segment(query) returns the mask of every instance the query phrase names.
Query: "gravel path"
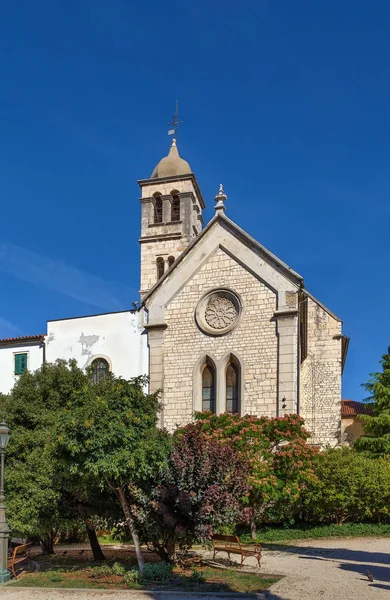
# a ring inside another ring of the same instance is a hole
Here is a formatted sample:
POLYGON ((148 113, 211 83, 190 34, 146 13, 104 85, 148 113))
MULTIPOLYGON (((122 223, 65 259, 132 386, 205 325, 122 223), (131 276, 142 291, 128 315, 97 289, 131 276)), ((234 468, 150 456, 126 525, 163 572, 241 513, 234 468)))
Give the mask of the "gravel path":
POLYGON ((274 600, 390 600, 390 538, 356 538, 350 539, 312 540, 300 543, 296 546, 278 551, 265 551, 261 569, 268 573, 278 573, 287 575, 272 587, 267 594, 267 598, 274 600), (365 575, 368 569, 375 578, 372 584, 365 575))
MULTIPOLYGON (((355 538, 350 539, 316 540, 305 541, 293 546, 264 552, 261 573, 276 573, 285 576, 265 594, 269 600, 390 600, 390 538, 355 538), (374 577, 373 584, 368 580, 365 574, 368 569, 374 577)), ((1 590, 1 600, 101 600, 190 600, 206 600, 205 596, 193 596, 165 594, 126 592, 90 592, 76 591, 68 592, 60 591, 10 589, 6 587, 1 590)))

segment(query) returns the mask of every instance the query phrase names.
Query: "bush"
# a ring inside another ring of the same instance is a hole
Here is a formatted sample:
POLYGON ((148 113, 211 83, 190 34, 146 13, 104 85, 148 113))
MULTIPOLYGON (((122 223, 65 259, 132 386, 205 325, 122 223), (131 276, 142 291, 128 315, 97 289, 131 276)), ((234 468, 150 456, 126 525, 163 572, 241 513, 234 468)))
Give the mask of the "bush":
MULTIPOLYGON (((330 524, 314 525, 306 523, 289 528, 281 526, 268 526, 263 528, 258 532, 256 541, 262 544, 307 539, 332 538, 353 537, 372 537, 385 536, 390 537, 390 524, 366 523, 357 523, 347 522, 341 527, 336 524, 330 524)), ((240 539, 241 543, 246 544, 253 543, 248 529, 240 534, 240 539)))
POLYGON ((172 577, 172 566, 166 563, 146 563, 144 569, 142 576, 143 581, 148 582, 165 582, 169 581, 172 577))
POLYGON ((350 448, 329 449, 317 456, 315 467, 315 471, 318 478, 317 484, 309 485, 304 495, 302 504, 304 520, 317 523, 335 523, 341 526, 345 521, 360 522, 369 521, 388 522, 390 514, 390 459, 375 459, 367 457, 350 448))
POLYGON ((176 546, 185 551, 195 542, 204 543, 211 539, 214 529, 236 521, 240 512, 240 500, 248 491, 249 462, 229 445, 217 440, 211 439, 194 424, 190 424, 177 433, 162 482, 154 490, 151 505, 151 512, 146 526, 150 529, 144 533, 145 538, 152 542, 155 550, 162 560, 171 563, 177 561, 176 546))
POLYGON ((141 583, 142 579, 140 571, 137 569, 131 569, 124 574, 123 580, 125 584, 129 587, 134 587, 134 584, 138 584, 141 583))
POLYGON ((126 573, 126 569, 125 568, 121 563, 115 562, 112 567, 112 574, 120 576, 125 574, 126 573))
POLYGON ((94 578, 94 579, 101 578, 109 576, 113 574, 113 569, 108 565, 100 565, 102 566, 91 567, 89 577, 94 578))
POLYGON ((194 583, 200 583, 204 582, 206 578, 205 577, 201 572, 195 569, 193 570, 192 570, 189 580, 194 583))
POLYGON ((243 500, 242 522, 251 525, 252 536, 254 540, 257 525, 267 522, 281 522, 292 521, 296 506, 307 485, 313 484, 316 479, 313 472, 313 460, 318 452, 307 443, 309 434, 304 427, 304 420, 297 414, 274 418, 231 415, 227 414, 217 415, 209 413, 196 413, 197 426, 209 437, 235 449, 241 459, 245 461, 249 469, 248 477, 249 493, 243 500))
POLYGON ((143 575, 138 569, 131 569, 124 574, 124 583, 129 587, 134 587, 134 584, 139 584, 153 582, 157 582, 164 583, 170 581, 172 578, 172 566, 165 563, 145 563, 143 575))

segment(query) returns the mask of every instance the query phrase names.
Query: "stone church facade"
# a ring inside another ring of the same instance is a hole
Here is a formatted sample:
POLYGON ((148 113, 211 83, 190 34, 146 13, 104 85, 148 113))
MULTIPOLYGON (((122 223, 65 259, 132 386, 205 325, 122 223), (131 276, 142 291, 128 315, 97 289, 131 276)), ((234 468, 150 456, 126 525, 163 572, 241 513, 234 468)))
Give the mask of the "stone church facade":
POLYGON ((226 216, 226 196, 221 186, 216 198, 215 217, 204 227, 202 214, 205 204, 195 176, 187 162, 181 158, 174 139, 168 155, 160 161, 149 178, 139 181, 141 192, 141 231, 140 308, 130 311, 48 322, 47 334, 0 340, 0 392, 8 392, 20 373, 10 370, 12 364, 36 369, 45 360, 76 358, 82 368, 96 364, 100 372, 106 368, 123 377, 149 374, 151 392, 162 390, 161 426, 171 429, 192 420, 194 411, 211 410, 217 413, 229 412, 254 415, 281 416, 287 413, 299 413, 304 418, 314 444, 339 444, 341 424, 341 381, 349 340, 342 332, 342 322, 306 290, 302 277, 250 236, 226 216))
POLYGON ((163 389, 162 425, 170 429, 191 419, 194 411, 210 409, 219 414, 226 411, 273 417, 296 412, 302 415, 315 443, 321 445, 338 443, 340 436, 341 412, 341 382, 348 341, 342 333, 342 322, 305 289, 303 278, 232 222, 225 214, 226 196, 222 188, 216 197, 215 217, 202 229, 204 202, 195 177, 188 163, 181 159, 174 140, 168 156, 161 160, 150 179, 139 181, 142 190, 141 273, 141 297, 147 316, 150 386, 152 391, 163 389))

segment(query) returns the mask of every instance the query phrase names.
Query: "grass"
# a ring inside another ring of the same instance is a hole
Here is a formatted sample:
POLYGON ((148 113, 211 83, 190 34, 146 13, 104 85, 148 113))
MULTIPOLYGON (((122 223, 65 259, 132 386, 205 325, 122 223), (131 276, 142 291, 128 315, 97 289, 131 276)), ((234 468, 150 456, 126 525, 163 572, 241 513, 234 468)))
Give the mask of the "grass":
MULTIPOLYGON (((305 540, 325 538, 360 537, 385 537, 390 536, 390 524, 372 523, 345 523, 341 527, 335 524, 329 525, 321 525, 301 524, 296 526, 288 527, 281 525, 277 525, 259 528, 256 541, 262 543, 271 542, 287 542, 295 540, 305 540)), ((106 535, 99 537, 99 541, 101 545, 114 544, 132 544, 131 540, 125 541, 106 535)), ((255 543, 251 538, 248 530, 242 531, 239 530, 237 533, 244 544, 250 544, 255 543)))
POLYGON ((203 570, 203 574, 208 582, 213 582, 214 586, 212 589, 205 589, 206 585, 201 589, 199 588, 193 588, 197 591, 216 591, 215 584, 219 584, 223 588, 219 591, 228 591, 252 593, 260 592, 266 589, 281 578, 269 576, 261 577, 259 575, 250 573, 239 572, 232 570, 220 570, 209 568, 203 570))
MULTIPOLYGON (((357 537, 371 537, 390 536, 390 524, 351 523, 344 523, 341 527, 335 524, 312 526, 311 525, 287 528, 285 527, 267 527, 258 531, 256 541, 261 543, 284 542, 306 539, 357 537)), ((255 543, 250 539, 250 532, 240 533, 240 541, 246 544, 255 543)))
MULTIPOLYGON (((390 524, 366 523, 344 523, 341 527, 335 524, 327 525, 308 525, 301 524, 298 526, 287 527, 283 526, 269 526, 258 530, 256 542, 264 543, 281 542, 286 542, 305 539, 335 538, 352 537, 385 537, 390 536, 390 524)), ((106 535, 99 538, 99 542, 103 545, 108 544, 130 544, 133 542, 120 540, 106 535)), ((251 540, 249 531, 238 531, 241 542, 248 544, 255 543, 251 540)))
POLYGON ((73 575, 70 574, 58 575, 51 571, 43 573, 26 573, 10 584, 7 584, 17 587, 56 588, 75 588, 112 589, 123 589, 124 586, 120 586, 119 576, 117 582, 111 581, 110 583, 83 578, 77 572, 73 575))
POLYGON ((130 538, 125 540, 120 539, 116 538, 115 537, 108 534, 104 535, 102 535, 98 536, 98 540, 100 545, 125 544, 132 544, 132 540, 130 538))
MULTIPOLYGON (((131 585, 132 589, 161 590, 194 591, 203 592, 261 592, 277 581, 280 578, 267 575, 263 577, 255 573, 239 572, 227 569, 222 570, 209 567, 196 567, 196 574, 200 577, 194 578, 194 572, 191 568, 185 569, 174 569, 172 580, 163 584, 153 583, 142 585, 135 583, 131 585)), ((25 572, 10 584, 16 587, 58 588, 123 589, 130 589, 123 583, 123 577, 119 575, 108 574, 95 577, 93 565, 89 564, 74 566, 68 565, 64 568, 29 573, 25 572)))

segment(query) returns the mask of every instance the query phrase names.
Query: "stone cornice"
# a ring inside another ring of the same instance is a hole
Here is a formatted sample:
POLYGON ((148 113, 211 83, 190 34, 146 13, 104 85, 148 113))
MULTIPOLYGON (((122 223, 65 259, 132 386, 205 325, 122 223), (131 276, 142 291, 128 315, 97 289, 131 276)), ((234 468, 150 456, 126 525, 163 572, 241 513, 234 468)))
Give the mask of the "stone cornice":
POLYGON ((181 232, 176 233, 172 232, 174 233, 156 234, 148 236, 144 236, 139 238, 139 243, 147 243, 172 239, 179 239, 183 236, 181 232))
POLYGON ((148 324, 144 325, 145 329, 150 330, 157 330, 159 329, 164 330, 168 327, 166 323, 151 323, 153 324, 148 324))
POLYGON ((296 316, 298 315, 298 311, 297 309, 287 308, 288 309, 283 309, 275 311, 274 316, 276 318, 280 318, 287 317, 296 316))
POLYGON ((191 198, 193 203, 195 203, 196 202, 194 193, 190 191, 185 191, 187 192, 180 192, 179 195, 180 199, 191 198))

